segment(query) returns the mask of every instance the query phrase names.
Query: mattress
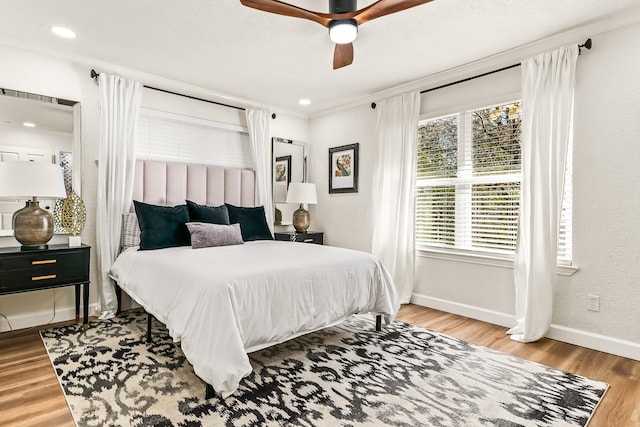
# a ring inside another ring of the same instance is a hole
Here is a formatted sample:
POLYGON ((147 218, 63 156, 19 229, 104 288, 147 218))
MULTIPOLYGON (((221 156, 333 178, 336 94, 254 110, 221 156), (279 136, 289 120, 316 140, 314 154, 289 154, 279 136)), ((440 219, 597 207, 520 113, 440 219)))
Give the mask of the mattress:
POLYGON ((338 323, 356 313, 382 314, 387 322, 395 316, 399 307, 398 297, 392 279, 379 261, 367 253, 335 247, 279 241, 254 241, 239 245, 193 249, 189 246, 146 251, 130 248, 121 253, 109 271, 119 286, 146 310, 166 325, 173 339, 180 342, 184 353, 197 375, 225 397, 236 390, 242 378, 250 374, 252 370, 247 353, 338 323))

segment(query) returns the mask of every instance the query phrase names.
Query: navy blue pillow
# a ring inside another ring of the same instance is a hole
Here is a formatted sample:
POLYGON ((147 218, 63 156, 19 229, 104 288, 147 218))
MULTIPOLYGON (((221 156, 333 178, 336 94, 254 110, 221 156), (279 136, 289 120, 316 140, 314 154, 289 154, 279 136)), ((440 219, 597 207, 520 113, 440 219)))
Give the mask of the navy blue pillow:
POLYGON ((186 205, 179 205, 172 207, 153 205, 140 202, 134 200, 134 205, 140 228, 140 250, 145 250, 158 249, 177 246, 189 246, 191 243, 190 238, 190 234, 185 224, 189 221, 189 213, 186 205))
POLYGON ((229 215, 227 207, 225 205, 217 206, 207 206, 198 204, 189 200, 186 200, 189 216, 191 222, 201 222, 225 225, 229 225, 229 215))
POLYGON ((239 223, 240 225, 242 237, 244 241, 263 240, 273 240, 273 237, 270 231, 267 223, 263 206, 255 207, 239 207, 228 204, 226 204, 229 214, 230 224, 239 223))

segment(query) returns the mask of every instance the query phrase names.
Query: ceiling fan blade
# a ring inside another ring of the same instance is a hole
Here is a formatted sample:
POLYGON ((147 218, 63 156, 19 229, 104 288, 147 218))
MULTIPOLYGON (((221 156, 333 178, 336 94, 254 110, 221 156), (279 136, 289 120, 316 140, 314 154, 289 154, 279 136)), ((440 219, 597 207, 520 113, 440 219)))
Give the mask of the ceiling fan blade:
POLYGON ((348 65, 352 64, 354 54, 353 43, 347 43, 345 44, 336 44, 335 47, 333 65, 333 70, 338 69, 348 65))
POLYGON ((245 6, 263 11, 281 15, 305 19, 316 22, 326 27, 328 26, 331 19, 331 15, 311 11, 295 6, 276 0, 239 0, 245 6))
POLYGON ((352 18, 356 20, 359 25, 367 22, 379 17, 398 12, 432 1, 433 0, 380 0, 369 6, 355 12, 352 18))

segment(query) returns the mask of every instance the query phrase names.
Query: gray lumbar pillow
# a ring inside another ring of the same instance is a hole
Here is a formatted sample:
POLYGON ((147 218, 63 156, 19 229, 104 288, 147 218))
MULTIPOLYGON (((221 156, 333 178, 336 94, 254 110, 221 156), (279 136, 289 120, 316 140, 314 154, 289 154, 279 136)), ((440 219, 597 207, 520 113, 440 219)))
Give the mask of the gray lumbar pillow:
POLYGON ((240 244, 244 244, 242 237, 240 226, 239 224, 224 225, 198 222, 188 222, 186 225, 191 235, 191 243, 193 249, 217 246, 223 246, 240 244))

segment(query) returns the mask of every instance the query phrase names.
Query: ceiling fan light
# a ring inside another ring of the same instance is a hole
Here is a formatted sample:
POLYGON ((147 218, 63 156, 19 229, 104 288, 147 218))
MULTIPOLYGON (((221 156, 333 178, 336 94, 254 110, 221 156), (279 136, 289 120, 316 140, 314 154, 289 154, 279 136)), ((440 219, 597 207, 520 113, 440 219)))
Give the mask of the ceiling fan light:
POLYGON ((331 41, 337 44, 345 44, 353 42, 356 39, 358 30, 356 21, 352 19, 346 19, 344 20, 336 20, 332 21, 329 25, 329 32, 331 41))

